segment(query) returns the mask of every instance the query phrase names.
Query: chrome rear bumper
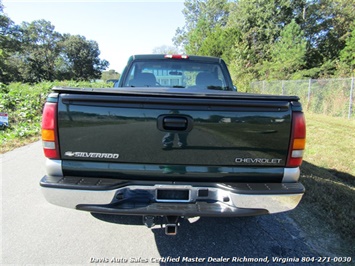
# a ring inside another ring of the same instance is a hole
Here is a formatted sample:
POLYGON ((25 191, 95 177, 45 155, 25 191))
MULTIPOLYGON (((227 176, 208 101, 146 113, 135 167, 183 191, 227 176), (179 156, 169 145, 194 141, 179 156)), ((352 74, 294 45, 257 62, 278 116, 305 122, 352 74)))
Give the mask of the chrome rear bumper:
POLYGON ((181 182, 123 181, 114 184, 102 186, 92 186, 93 179, 84 179, 71 185, 70 180, 65 182, 56 182, 50 177, 44 177, 41 181, 42 191, 47 201, 59 206, 100 213, 132 215, 166 215, 189 216, 246 216, 271 213, 277 213, 292 210, 299 204, 305 190, 301 183, 254 183, 250 184, 244 183, 193 183, 185 184, 181 182))

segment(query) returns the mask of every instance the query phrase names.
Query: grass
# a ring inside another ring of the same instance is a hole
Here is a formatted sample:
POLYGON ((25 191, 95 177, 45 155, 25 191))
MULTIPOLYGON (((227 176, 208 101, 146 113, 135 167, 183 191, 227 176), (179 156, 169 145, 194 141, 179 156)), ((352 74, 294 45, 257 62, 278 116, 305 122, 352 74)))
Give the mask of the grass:
POLYGON ((306 114, 307 134, 307 145, 304 160, 312 163, 320 167, 326 168, 332 171, 332 169, 337 172, 341 172, 347 175, 355 176, 355 156, 353 156, 355 149, 355 120, 351 120, 310 113, 306 114))
POLYGON ((299 206, 293 211, 289 213, 303 229, 304 228, 312 239, 317 239, 317 243, 327 250, 331 250, 334 254, 346 256, 352 255, 355 236, 354 224, 355 216, 355 164, 354 160, 355 138, 355 121, 341 118, 328 117, 324 115, 306 114, 307 126, 307 145, 303 163, 301 169, 301 176, 300 180, 306 188, 306 192, 299 206))

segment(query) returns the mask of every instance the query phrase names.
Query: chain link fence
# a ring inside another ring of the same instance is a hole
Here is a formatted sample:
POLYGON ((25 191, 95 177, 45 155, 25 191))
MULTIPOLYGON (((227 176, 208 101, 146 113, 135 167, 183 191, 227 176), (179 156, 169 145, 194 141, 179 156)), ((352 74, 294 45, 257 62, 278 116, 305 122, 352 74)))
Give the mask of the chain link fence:
POLYGON ((350 119, 355 119, 354 108, 354 78, 346 78, 342 79, 320 79, 298 80, 265 81, 252 82, 250 85, 249 93, 284 95, 297 95, 300 99, 303 106, 304 110, 315 113, 324 114, 337 117, 342 117, 350 119))

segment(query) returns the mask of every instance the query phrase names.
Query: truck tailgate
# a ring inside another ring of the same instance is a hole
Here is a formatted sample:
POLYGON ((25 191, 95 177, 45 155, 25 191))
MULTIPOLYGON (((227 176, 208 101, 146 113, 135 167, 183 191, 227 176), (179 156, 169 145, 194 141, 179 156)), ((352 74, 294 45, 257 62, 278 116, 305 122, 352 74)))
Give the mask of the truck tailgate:
POLYGON ((64 164, 68 171, 80 166, 88 172, 90 168, 105 168, 107 174, 110 167, 114 169, 116 164, 125 165, 125 169, 141 167, 160 167, 163 171, 186 174, 186 166, 205 167, 203 171, 221 172, 221 167, 233 167, 226 171, 233 172, 236 167, 240 169, 248 167, 249 171, 254 168, 267 167, 282 168, 286 163, 290 138, 291 118, 291 102, 285 98, 271 100, 258 97, 246 99, 240 99, 236 97, 201 97, 193 96, 169 97, 169 95, 160 95, 144 96, 111 94, 113 95, 95 94, 70 94, 62 93, 59 98, 58 109, 58 120, 60 151, 64 164))

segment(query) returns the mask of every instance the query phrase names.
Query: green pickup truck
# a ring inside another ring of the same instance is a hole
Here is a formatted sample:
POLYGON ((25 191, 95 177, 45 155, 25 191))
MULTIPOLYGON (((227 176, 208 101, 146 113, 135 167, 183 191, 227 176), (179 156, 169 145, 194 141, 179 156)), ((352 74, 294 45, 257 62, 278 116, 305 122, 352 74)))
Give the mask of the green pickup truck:
POLYGON ((43 111, 42 136, 47 174, 41 179, 40 184, 45 197, 52 204, 89 212, 119 215, 139 215, 143 217, 143 223, 150 227, 159 222, 164 226, 167 235, 176 235, 180 219, 201 216, 230 217, 259 215, 283 212, 294 209, 300 201, 305 190, 299 179, 306 134, 305 121, 299 98, 295 96, 277 96, 239 93, 233 85, 226 65, 221 58, 183 55, 136 55, 130 57, 120 79, 114 88, 104 89, 54 87, 48 98, 43 111))

